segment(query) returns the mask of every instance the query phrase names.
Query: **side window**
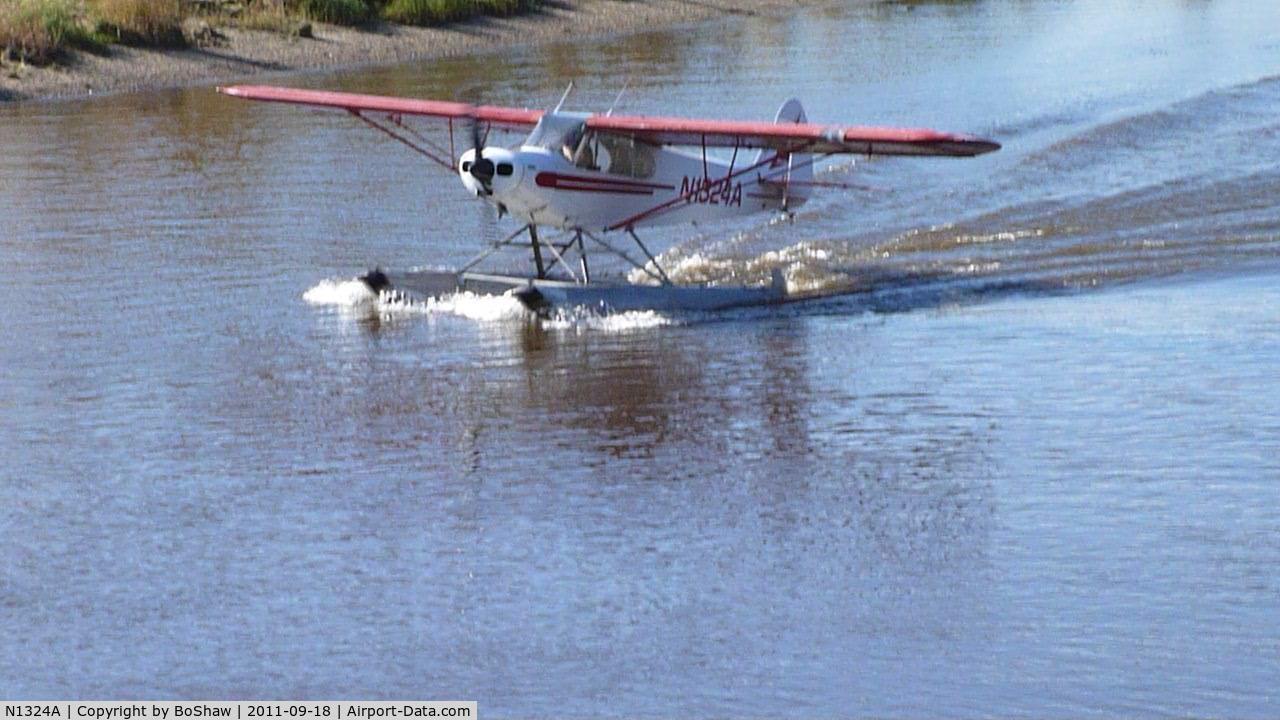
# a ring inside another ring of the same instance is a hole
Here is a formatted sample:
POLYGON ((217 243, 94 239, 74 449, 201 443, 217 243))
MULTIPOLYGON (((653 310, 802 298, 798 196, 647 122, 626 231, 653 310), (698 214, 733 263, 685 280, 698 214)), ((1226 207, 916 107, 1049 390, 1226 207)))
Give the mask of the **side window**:
POLYGON ((652 177, 656 169, 654 151, 649 145, 636 142, 633 138, 603 134, 598 137, 609 159, 609 165, 605 170, 610 173, 643 179, 652 177))

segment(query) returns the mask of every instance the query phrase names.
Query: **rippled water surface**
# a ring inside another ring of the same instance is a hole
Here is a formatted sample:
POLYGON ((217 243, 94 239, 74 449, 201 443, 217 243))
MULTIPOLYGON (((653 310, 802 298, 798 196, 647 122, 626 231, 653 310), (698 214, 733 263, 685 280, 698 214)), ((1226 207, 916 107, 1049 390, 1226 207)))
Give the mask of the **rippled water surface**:
POLYGON ((508 300, 460 297, 411 306, 376 300, 347 279, 369 266, 458 265, 499 232, 455 180, 342 115, 242 103, 199 89, 0 108, 0 689, 4 697, 412 697, 477 699, 484 716, 1203 715, 1273 718, 1280 706, 1280 10, 1272 2, 1040 2, 846 3, 779 18, 744 15, 675 31, 287 82, 311 86, 548 107, 572 78, 578 107, 607 107, 628 81, 622 112, 763 118, 795 94, 815 120, 932 126, 996 137, 1005 149, 975 160, 870 160, 824 166, 820 177, 855 187, 825 193, 788 222, 761 220, 654 233, 671 273, 684 280, 759 281, 779 267, 792 286, 823 297, 783 308, 698 316, 530 317, 508 300))

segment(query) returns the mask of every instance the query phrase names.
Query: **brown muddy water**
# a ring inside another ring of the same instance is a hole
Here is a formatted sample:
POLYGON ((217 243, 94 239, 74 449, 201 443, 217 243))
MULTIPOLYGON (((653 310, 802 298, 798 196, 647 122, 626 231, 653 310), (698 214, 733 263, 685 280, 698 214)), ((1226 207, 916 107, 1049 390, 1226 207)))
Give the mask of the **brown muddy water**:
POLYGON ((373 300, 347 279, 370 266, 457 265, 496 230, 456 180, 343 116, 236 102, 206 88, 0 108, 0 689, 2 697, 467 698, 486 716, 1276 716, 1280 702, 1280 7, 1264 1, 834 4, 779 18, 741 16, 694 28, 341 75, 285 78, 297 85, 549 107, 572 78, 577 108, 606 108, 627 81, 623 112, 765 118, 794 94, 816 121, 930 126, 994 136, 1005 149, 976 160, 881 160, 824 166, 822 177, 857 187, 825 193, 789 221, 671 229, 653 237, 684 280, 761 280, 778 266, 793 286, 832 296, 787 308, 695 316, 530 317, 508 301, 461 298, 410 307, 373 300))

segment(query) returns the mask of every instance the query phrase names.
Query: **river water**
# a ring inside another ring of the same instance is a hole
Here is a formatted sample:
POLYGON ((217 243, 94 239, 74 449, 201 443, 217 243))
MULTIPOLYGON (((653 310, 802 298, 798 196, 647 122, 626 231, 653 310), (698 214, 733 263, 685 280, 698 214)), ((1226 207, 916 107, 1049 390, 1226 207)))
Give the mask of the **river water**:
POLYGON ((348 279, 369 266, 458 265, 497 229, 454 179, 340 114, 246 104, 202 88, 0 108, 0 689, 3 697, 476 698, 484 716, 1089 716, 1094 715, 1275 717, 1280 706, 1280 9, 1270 2, 1062 1, 818 5, 784 18, 743 15, 685 29, 340 75, 283 78, 297 85, 549 107, 572 78, 574 106, 606 108, 626 83, 621 112, 767 118, 791 94, 819 121, 930 126, 991 136, 1005 149, 974 160, 883 160, 825 165, 819 177, 856 186, 823 194, 789 222, 755 221, 658 233, 670 271, 682 280, 762 280, 779 267, 793 286, 830 297, 782 308, 695 316, 530 317, 509 301, 463 297, 415 307, 376 301, 348 279))

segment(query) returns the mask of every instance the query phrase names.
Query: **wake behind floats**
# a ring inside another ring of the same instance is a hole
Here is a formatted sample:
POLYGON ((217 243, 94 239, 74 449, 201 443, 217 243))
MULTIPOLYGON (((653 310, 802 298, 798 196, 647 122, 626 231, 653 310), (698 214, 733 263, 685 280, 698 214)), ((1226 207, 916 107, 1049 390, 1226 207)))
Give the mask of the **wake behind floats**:
POLYGON ((513 294, 527 307, 540 311, 555 307, 584 306, 608 310, 707 310, 786 301, 786 283, 776 270, 768 287, 674 285, 636 231, 648 226, 716 220, 763 212, 789 212, 803 204, 817 187, 839 184, 814 181, 813 163, 836 154, 970 157, 998 150, 999 144, 979 137, 920 129, 827 126, 808 123, 798 100, 784 102, 773 123, 594 114, 562 110, 565 98, 551 111, 266 86, 218 87, 220 93, 247 99, 341 109, 460 177, 467 191, 523 225, 455 272, 374 270, 361 278, 374 292, 390 290, 425 299, 464 290, 484 294, 513 294), (647 276, 651 284, 592 280, 587 247, 618 257, 647 276), (477 272, 480 263, 502 249, 524 246, 531 252, 533 268, 530 276, 477 272), (448 147, 413 129, 404 119, 413 116, 444 122, 448 147), (515 148, 487 143, 493 132, 529 133, 515 148))

